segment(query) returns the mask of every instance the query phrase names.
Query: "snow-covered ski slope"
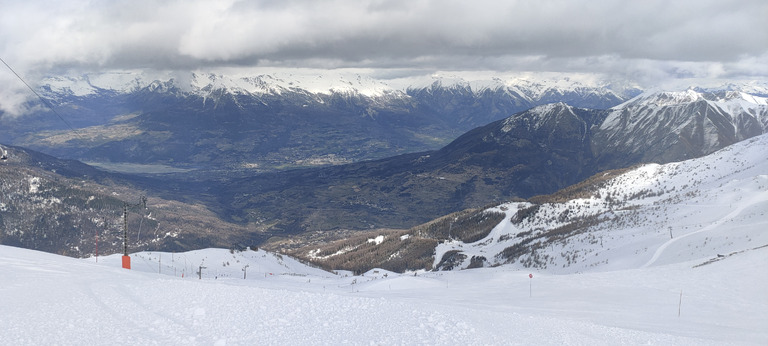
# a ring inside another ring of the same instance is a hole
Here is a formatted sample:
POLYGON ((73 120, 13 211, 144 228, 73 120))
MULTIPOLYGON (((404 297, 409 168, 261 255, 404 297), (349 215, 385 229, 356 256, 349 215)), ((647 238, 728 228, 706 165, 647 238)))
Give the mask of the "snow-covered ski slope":
POLYGON ((509 219, 529 203, 508 204, 495 208, 508 216, 485 239, 469 244, 454 242, 438 245, 438 256, 452 249, 502 262, 495 254, 523 239, 589 216, 589 227, 561 240, 549 242, 509 264, 481 269, 397 274, 374 269, 362 276, 329 273, 265 251, 212 249, 181 253, 144 252, 132 254, 132 270, 120 269, 120 255, 83 259, 76 259, 0 245, 0 345, 85 344, 244 345, 371 344, 594 345, 598 344, 715 345, 768 345, 768 181, 768 136, 764 135, 737 144, 706 157, 667 165, 645 165, 605 181, 593 195, 560 203, 548 203, 515 224, 509 219))
POLYGON ((509 203, 491 209, 506 213, 506 218, 493 229, 487 237, 474 243, 464 243, 457 240, 440 244, 436 250, 435 265, 447 251, 459 251, 467 257, 457 268, 467 268, 473 256, 486 258, 489 265, 509 262, 501 254, 504 250, 519 244, 525 248, 511 265, 521 268, 534 267, 544 271, 557 274, 630 269, 709 258, 768 245, 768 135, 762 135, 738 143, 707 156, 678 163, 644 165, 602 182, 599 188, 582 193, 587 195, 561 202, 540 204, 522 220, 512 222, 519 210, 536 207, 529 203, 509 203))
POLYGON ((76 259, 0 245, 0 345, 36 345, 47 344, 82 345, 104 344, 223 345, 407 344, 550 345, 642 344, 675 345, 767 344, 768 333, 768 247, 738 253, 701 266, 703 260, 619 271, 561 275, 514 269, 508 266, 461 271, 396 274, 375 270, 358 277, 327 273, 261 252, 247 251, 234 254, 222 249, 199 250, 194 253, 134 253, 132 271, 119 268, 119 257, 76 259), (202 280, 195 275, 180 276, 187 263, 205 258, 202 280), (249 265, 246 279, 241 276, 244 264, 249 265))

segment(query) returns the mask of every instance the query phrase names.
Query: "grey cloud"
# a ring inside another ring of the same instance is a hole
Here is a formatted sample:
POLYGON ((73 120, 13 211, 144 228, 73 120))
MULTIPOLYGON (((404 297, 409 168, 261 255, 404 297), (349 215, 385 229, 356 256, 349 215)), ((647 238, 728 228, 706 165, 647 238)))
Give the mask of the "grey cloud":
POLYGON ((34 0, 7 4, 0 23, 0 55, 28 69, 43 70, 54 68, 114 69, 127 68, 188 69, 224 66, 261 66, 332 68, 355 67, 390 69, 499 70, 593 71, 607 73, 653 73, 674 77, 672 65, 682 69, 698 66, 694 74, 721 69, 720 74, 740 74, 754 64, 760 64, 768 51, 768 4, 763 1, 574 1, 559 0, 541 1, 376 1, 147 1, 74 1, 60 2, 34 0))

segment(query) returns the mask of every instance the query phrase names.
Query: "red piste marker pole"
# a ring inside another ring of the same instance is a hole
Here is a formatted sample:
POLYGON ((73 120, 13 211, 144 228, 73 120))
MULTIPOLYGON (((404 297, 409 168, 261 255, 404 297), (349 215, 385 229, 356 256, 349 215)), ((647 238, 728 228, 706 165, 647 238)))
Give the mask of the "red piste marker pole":
POLYGON ((533 274, 529 274, 529 298, 532 297, 532 282, 533 274))

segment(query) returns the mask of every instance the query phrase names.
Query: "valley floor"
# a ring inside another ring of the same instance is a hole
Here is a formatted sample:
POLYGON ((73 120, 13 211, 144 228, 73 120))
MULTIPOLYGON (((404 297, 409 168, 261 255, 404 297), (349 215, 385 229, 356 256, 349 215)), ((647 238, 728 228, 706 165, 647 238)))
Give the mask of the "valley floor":
POLYGON ((190 344, 194 345, 311 344, 613 344, 705 345, 710 344, 768 344, 768 247, 744 251, 698 267, 710 259, 636 269, 582 274, 557 275, 524 271, 505 266, 464 271, 397 274, 374 270, 359 277, 326 273, 262 251, 231 252, 217 248, 182 254, 141 253, 133 255, 133 270, 120 269, 120 256, 113 256, 80 260, 0 245, 0 345, 78 344, 190 344), (188 271, 197 269, 207 262, 202 279, 188 271))

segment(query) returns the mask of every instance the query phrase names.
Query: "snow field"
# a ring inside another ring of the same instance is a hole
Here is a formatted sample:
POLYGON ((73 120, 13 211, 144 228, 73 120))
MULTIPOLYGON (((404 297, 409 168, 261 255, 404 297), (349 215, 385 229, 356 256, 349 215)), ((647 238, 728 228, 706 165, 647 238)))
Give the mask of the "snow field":
MULTIPOLYGON (((0 245, 0 325, 4 326, 0 344, 28 345, 47 344, 187 344, 198 345, 295 344, 665 344, 688 345, 725 344, 764 344, 768 339, 768 297, 764 294, 768 285, 768 247, 733 255, 693 269, 704 260, 640 269, 584 274, 557 275, 535 272, 530 280, 527 272, 504 266, 464 271, 397 274, 380 271, 357 277, 329 275, 282 275, 243 277, 187 278, 145 271, 120 269, 106 258, 79 260, 0 245), (677 309, 682 289, 683 294, 680 318, 677 309)), ((197 255, 222 260, 233 255, 224 249, 196 250, 197 255)))

